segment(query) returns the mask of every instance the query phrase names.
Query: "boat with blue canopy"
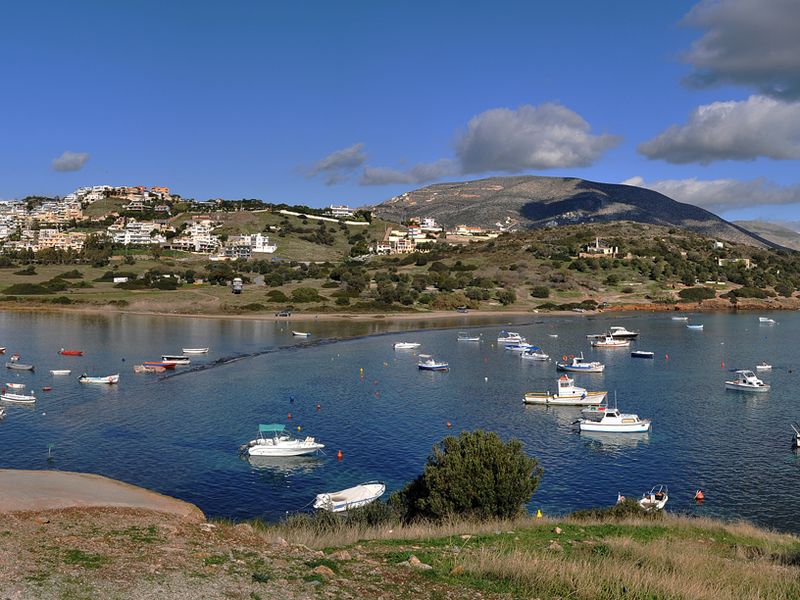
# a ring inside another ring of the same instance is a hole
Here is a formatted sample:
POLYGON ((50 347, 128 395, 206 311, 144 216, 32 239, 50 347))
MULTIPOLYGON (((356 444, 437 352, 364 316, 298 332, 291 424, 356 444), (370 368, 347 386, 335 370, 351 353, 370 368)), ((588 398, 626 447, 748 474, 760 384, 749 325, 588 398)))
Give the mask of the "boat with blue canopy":
POLYGON ((279 424, 259 424, 259 437, 240 447, 240 453, 250 456, 263 456, 284 457, 308 455, 316 452, 325 447, 312 437, 308 436, 302 440, 291 436, 284 425, 279 424))

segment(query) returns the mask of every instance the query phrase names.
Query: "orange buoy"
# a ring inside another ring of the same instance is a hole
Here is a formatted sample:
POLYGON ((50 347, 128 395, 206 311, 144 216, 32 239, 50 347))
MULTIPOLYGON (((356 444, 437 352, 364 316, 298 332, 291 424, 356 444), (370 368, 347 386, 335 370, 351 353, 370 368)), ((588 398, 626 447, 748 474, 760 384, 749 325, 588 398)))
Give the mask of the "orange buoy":
POLYGON ((451 422, 449 421, 447 421, 446 426, 447 424, 447 428, 451 428, 452 426, 451 422))
POLYGON ((725 364, 724 361, 722 361, 721 366, 722 370, 723 369, 725 368, 725 364))
POLYGON ((292 414, 290 413, 292 412, 288 413, 287 418, 289 420, 293 419, 292 418, 292 414))
POLYGON ((337 460, 341 461, 343 458, 343 454, 341 450, 339 450, 337 454, 337 460))
POLYGON ((565 355, 563 355, 562 358, 562 360, 566 361, 567 360, 567 356, 565 355))
POLYGON ((697 490, 694 497, 695 501, 699 503, 703 502, 705 497, 703 492, 701 491, 703 490, 697 490))
POLYGON ((319 404, 316 405, 316 410, 319 411, 321 410, 321 405, 319 404))

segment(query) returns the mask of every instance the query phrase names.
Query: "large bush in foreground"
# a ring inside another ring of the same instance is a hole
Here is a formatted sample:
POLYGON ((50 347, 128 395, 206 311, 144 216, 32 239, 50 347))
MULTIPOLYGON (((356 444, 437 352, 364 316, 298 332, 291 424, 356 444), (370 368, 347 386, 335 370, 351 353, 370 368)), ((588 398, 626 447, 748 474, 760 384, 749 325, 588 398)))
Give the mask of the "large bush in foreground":
POLYGON ((513 517, 521 513, 537 488, 542 474, 537 460, 526 455, 519 439, 504 443, 496 433, 478 430, 471 432, 463 432, 457 437, 449 436, 434 448, 421 475, 392 497, 392 503, 404 513, 406 519, 423 518, 437 520, 450 517, 483 519, 513 517))

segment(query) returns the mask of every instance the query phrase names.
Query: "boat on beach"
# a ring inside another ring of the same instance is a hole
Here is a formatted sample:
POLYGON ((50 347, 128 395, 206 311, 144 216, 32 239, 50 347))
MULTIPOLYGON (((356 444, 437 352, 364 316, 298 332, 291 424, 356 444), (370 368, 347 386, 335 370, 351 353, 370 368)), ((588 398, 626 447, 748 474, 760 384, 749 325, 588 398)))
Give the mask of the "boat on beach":
POLYGON ((562 358, 564 362, 560 362, 556 364, 557 371, 574 372, 597 373, 603 372, 605 367, 602 363, 595 361, 588 361, 583 356, 583 352, 578 356, 570 356, 571 362, 566 362, 568 357, 564 356, 562 358))
POLYGON ((775 320, 769 317, 759 317, 759 323, 762 324, 775 324, 776 322, 775 320))
POLYGON ((23 391, 26 386, 24 384, 14 383, 7 383, 0 393, 0 399, 6 402, 26 404, 31 404, 35 402, 36 398, 34 393, 25 394, 23 391), (15 391, 8 391, 10 390, 17 390, 15 391))
POLYGON ((544 392, 527 392, 522 400, 526 404, 555 405, 568 406, 583 406, 600 405, 607 396, 607 392, 603 391, 590 392, 583 388, 574 385, 574 380, 563 374, 557 381, 557 389, 556 393, 544 392))
POLYGON ((82 350, 61 348, 59 352, 60 355, 65 356, 83 356, 84 352, 82 350))
POLYGON ((647 511, 652 511, 663 510, 669 498, 667 486, 662 484, 653 487, 650 491, 643 494, 642 498, 638 502, 640 507, 647 511))
POLYGON ((292 335, 296 337, 310 337, 312 334, 310 332, 306 332, 296 331, 292 330, 292 335))
POLYGON ((69 375, 71 374, 71 370, 67 369, 53 369, 55 370, 50 370, 50 374, 54 376, 58 376, 69 375))
POLYGON ((119 374, 110 375, 106 376, 90 376, 85 373, 79 377, 78 381, 81 383, 104 384, 117 384, 119 381, 119 374))
POLYGON ((418 369, 432 371, 449 371, 449 363, 442 361, 436 360, 433 356, 425 354, 419 354, 418 369))
POLYGON ((14 361, 10 362, 5 363, 6 368, 14 370, 29 371, 34 371, 35 367, 31 364, 27 364, 21 363, 14 361))
POLYGON ((421 345, 420 343, 412 342, 396 342, 392 345, 395 350, 402 349, 414 349, 420 347, 421 345))
POLYGON ((361 507, 366 505, 376 500, 384 494, 386 487, 383 482, 373 481, 369 481, 356 486, 335 492, 317 494, 312 507, 318 510, 326 510, 332 512, 341 512, 361 507))
POLYGON ((185 355, 198 355, 207 354, 211 348, 207 347, 205 348, 182 348, 181 352, 185 355))
POLYGON ((761 380, 750 370, 736 370, 736 379, 729 381, 725 381, 725 388, 729 390, 740 391, 757 392, 761 393, 770 391, 770 385, 765 383, 761 380))
POLYGON ((172 363, 176 365, 187 365, 191 363, 190 357, 183 355, 162 355, 161 358, 162 362, 167 363, 172 363))
POLYGON ((284 424, 259 424, 259 437, 240 447, 240 453, 254 456, 288 457, 312 454, 324 448, 323 444, 316 442, 314 437, 307 437, 301 440, 293 437, 287 432, 284 424))
POLYGON ((635 350, 630 353, 631 357, 635 358, 654 359, 654 352, 650 351, 639 350, 635 350))

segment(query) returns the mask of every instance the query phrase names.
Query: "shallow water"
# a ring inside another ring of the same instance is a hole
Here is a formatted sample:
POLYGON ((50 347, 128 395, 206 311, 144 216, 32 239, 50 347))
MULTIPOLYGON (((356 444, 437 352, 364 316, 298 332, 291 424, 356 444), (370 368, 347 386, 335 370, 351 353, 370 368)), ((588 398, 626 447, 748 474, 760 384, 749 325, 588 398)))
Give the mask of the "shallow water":
POLYGON ((691 331, 666 315, 547 318, 505 318, 526 324, 513 327, 555 357, 582 352, 607 364, 605 374, 576 374, 577 385, 616 393, 620 408, 654 420, 649 434, 576 434, 571 426, 580 409, 523 406, 524 391, 555 388, 555 364, 521 360, 493 343, 502 325, 482 325, 469 328, 484 335, 484 343, 457 343, 456 332, 467 328, 463 316, 437 325, 450 329, 426 329, 425 321, 353 323, 330 322, 286 323, 157 317, 0 313, 0 344, 38 367, 34 374, 6 371, 6 380, 27 383, 39 394, 35 409, 6 404, 7 416, 0 424, 0 467, 89 471, 148 487, 195 503, 210 516, 275 518, 306 506, 318 492, 339 489, 365 480, 380 479, 393 491, 420 472, 433 444, 448 434, 480 427, 496 431, 504 438, 518 437, 546 471, 530 508, 555 513, 613 503, 618 492, 635 497, 658 482, 670 485, 670 510, 753 520, 763 525, 798 532, 800 458, 791 449, 791 422, 800 420, 795 342, 800 336, 800 314, 775 313, 776 326, 760 325, 755 314, 703 314, 691 319, 705 324, 705 331, 691 331), (326 443, 325 455, 303 459, 274 459, 252 464, 238 457, 237 446, 255 437, 258 423, 279 422, 326 443), (585 336, 617 323, 642 332, 632 347, 655 351, 656 360, 632 359, 628 349, 591 350, 585 336), (133 374, 132 365, 196 346, 211 346, 211 352, 167 377, 133 374), (724 390, 731 368, 752 368, 763 359, 775 365, 772 372, 761 375, 774 389, 763 396, 724 390), (450 361, 449 373, 418 372, 415 351, 393 351, 392 342, 403 339, 422 342, 420 350, 450 361), (76 378, 84 370, 95 376, 121 372, 119 386, 81 385, 76 378), (56 352, 62 347, 84 349, 85 357, 61 357, 56 352), (312 331, 310 341, 291 337, 291 328, 312 331), (52 377, 49 369, 72 368, 71 377, 52 377), (698 488, 708 499, 699 509, 691 499, 698 488), (414 332, 386 334, 390 327, 414 332), (50 384, 52 392, 37 391, 50 384))

